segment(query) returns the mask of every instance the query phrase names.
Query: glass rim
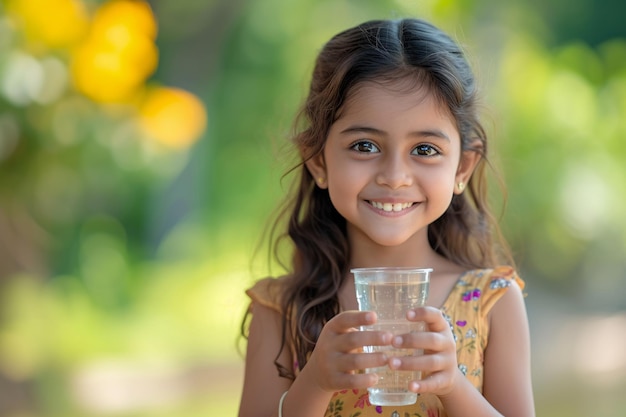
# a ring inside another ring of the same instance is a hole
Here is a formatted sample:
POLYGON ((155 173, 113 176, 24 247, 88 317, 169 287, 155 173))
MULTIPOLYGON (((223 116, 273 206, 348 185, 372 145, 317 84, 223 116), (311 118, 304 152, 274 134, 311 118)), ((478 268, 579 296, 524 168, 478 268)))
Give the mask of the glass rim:
POLYGON ((350 273, 361 272, 389 272, 389 271, 393 272, 397 271, 398 272, 420 272, 429 273, 433 271, 433 268, 411 267, 363 267, 361 268, 354 268, 350 269, 350 273))

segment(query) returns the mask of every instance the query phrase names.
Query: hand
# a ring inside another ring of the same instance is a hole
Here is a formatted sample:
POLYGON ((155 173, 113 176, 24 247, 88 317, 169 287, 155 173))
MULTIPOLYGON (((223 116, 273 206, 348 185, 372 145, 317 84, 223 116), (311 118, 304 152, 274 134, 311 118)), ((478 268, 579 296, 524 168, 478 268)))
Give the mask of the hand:
POLYGON ((389 368, 403 370, 419 370, 428 375, 422 380, 409 383, 409 389, 415 392, 422 393, 428 392, 437 395, 446 395, 451 392, 458 377, 458 372, 456 352, 456 345, 448 323, 443 316, 440 310, 432 307, 423 307, 407 312, 407 319, 410 321, 425 322, 425 331, 401 335, 393 338, 392 345, 397 348, 423 349, 424 354, 416 356, 394 357, 389 359, 389 368))
POLYGON ((309 371, 317 384, 323 391, 337 391, 342 389, 359 388, 364 388, 374 385, 378 378, 375 374, 367 374, 357 372, 362 369, 384 366, 389 359, 382 353, 363 353, 363 346, 382 346, 391 344, 392 333, 382 331, 358 331, 359 326, 375 324, 377 318, 375 312, 346 311, 337 315, 327 322, 322 330, 311 356, 304 369, 309 371))

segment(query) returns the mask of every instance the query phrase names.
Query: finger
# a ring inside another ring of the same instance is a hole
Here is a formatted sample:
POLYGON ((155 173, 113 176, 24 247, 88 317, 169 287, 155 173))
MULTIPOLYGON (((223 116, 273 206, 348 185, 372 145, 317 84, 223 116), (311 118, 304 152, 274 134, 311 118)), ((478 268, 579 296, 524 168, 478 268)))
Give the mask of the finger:
POLYGON ((336 333, 344 333, 352 331, 359 328, 361 326, 373 325, 377 319, 376 313, 371 311, 345 311, 332 318, 326 325, 329 329, 336 333))
POLYGON ((432 307, 421 307, 407 311, 407 319, 410 321, 420 321, 424 322, 429 330, 435 332, 442 332, 450 329, 449 325, 440 309, 432 307))
POLYGON ((409 390, 419 393, 425 393, 427 392, 436 393, 448 390, 452 382, 448 374, 443 372, 439 372, 430 375, 426 378, 422 380, 417 380, 409 382, 409 390))
POLYGON ((398 370, 419 370, 428 373, 433 373, 447 369, 455 366, 454 362, 444 355, 419 355, 415 356, 393 357, 389 358, 388 364, 391 369, 398 370))
POLYGON ((351 374, 345 373, 336 373, 333 378, 333 387, 337 390, 343 389, 360 388, 365 388, 370 387, 374 385, 378 382, 378 376, 374 373, 366 373, 351 374))
POLYGON ((358 372, 370 368, 375 368, 387 365, 388 361, 388 357, 382 352, 376 352, 372 353, 357 353, 345 354, 338 358, 337 368, 340 372, 349 373, 358 372))
POLYGON ((351 351, 355 349, 361 350, 365 346, 386 346, 390 345, 393 337, 392 333, 385 331, 371 331, 356 331, 347 333, 341 336, 341 341, 338 345, 338 348, 343 351, 351 351))
POLYGON ((446 350, 455 350, 455 346, 454 339, 447 334, 431 332, 414 332, 416 333, 411 333, 394 336, 392 339, 392 346, 396 348, 411 349, 422 349, 427 351, 438 352, 446 350))

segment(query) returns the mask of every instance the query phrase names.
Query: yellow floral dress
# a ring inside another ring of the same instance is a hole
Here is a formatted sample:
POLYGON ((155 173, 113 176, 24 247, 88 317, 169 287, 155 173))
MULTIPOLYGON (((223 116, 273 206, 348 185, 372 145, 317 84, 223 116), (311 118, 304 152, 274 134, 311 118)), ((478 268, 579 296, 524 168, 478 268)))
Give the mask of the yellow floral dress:
MULTIPOLYGON (((524 283, 512 267, 503 266, 491 269, 470 270, 461 275, 441 309, 452 330, 457 347, 457 360, 459 369, 478 390, 482 393, 483 377, 483 355, 488 342, 489 332, 489 320, 488 315, 491 309, 514 281, 523 289, 524 283)), ((334 392, 324 417, 443 417, 447 415, 438 397, 431 394, 420 395, 416 404, 405 406, 375 406, 369 403, 367 389, 351 389, 334 392)), ((274 309, 279 312, 278 296, 283 278, 277 279, 267 278, 257 282, 252 288, 246 291, 252 301, 274 309)), ((299 369, 298 364, 294 362, 294 372, 297 376, 299 369)))

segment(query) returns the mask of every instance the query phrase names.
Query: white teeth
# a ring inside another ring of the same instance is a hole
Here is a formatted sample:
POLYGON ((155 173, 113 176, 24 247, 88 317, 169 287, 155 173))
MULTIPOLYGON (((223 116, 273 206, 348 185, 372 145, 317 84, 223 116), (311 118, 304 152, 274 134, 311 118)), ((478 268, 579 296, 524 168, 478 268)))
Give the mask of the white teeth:
POLYGON ((412 206, 413 204, 412 202, 402 203, 394 203, 396 204, 388 203, 383 203, 374 201, 370 201, 371 205, 378 209, 380 209, 386 212, 399 212, 412 206))

